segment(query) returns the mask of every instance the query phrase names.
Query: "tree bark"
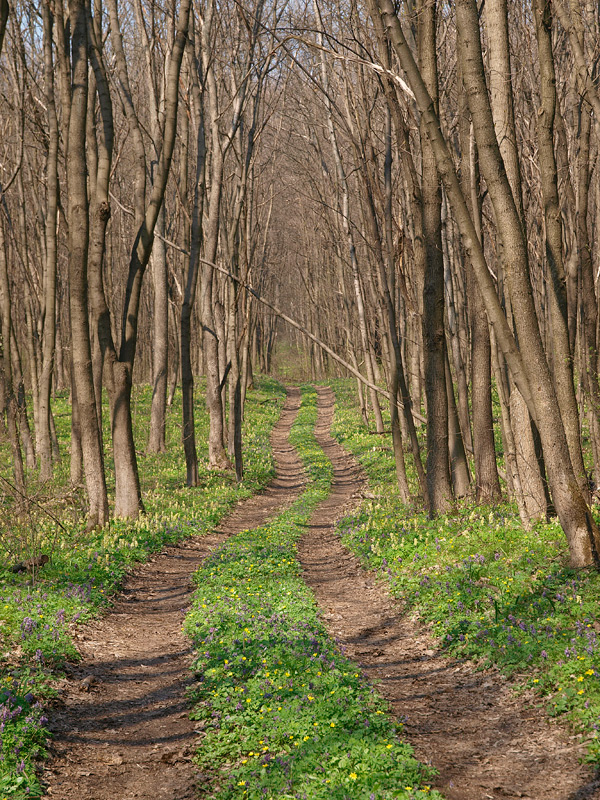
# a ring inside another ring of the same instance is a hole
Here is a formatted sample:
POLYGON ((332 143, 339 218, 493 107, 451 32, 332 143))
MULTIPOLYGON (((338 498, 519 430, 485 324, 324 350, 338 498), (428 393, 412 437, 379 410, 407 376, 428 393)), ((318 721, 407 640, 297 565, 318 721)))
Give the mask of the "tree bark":
MULTIPOLYGON (((507 0, 490 0, 485 9, 488 31, 488 56, 490 64, 490 103, 496 137, 522 230, 525 226, 522 188, 516 132, 508 24, 507 0)), ((535 447, 533 425, 529 417, 524 399, 508 378, 507 384, 510 422, 513 427, 513 435, 516 446, 517 468, 524 471, 518 483, 526 494, 523 505, 532 515, 531 522, 544 518, 546 514, 546 497, 542 474, 536 474, 539 470, 535 447)), ((504 271, 503 242, 501 236, 498 243, 499 253, 498 263, 500 291, 502 296, 505 280, 504 271)), ((504 298, 508 320, 513 319, 510 295, 504 298)))
POLYGON ((10 9, 7 0, 0 0, 0 53, 1 55, 5 31, 10 9))
POLYGON ((181 367, 183 416, 182 421, 182 437, 186 466, 186 486, 197 486, 199 481, 198 461, 195 437, 193 392, 194 394, 194 379, 192 365, 192 338, 191 333, 193 309, 199 272, 199 255, 201 244, 205 189, 206 163, 206 151, 205 134, 199 71, 201 67, 201 62, 194 50, 195 37, 193 16, 190 25, 192 31, 187 50, 189 58, 193 117, 196 125, 196 166, 191 220, 189 256, 184 273, 184 292, 181 310, 180 327, 181 367))
MULTIPOLYGON (((36 469, 36 454, 27 412, 26 390, 18 344, 15 334, 14 321, 11 330, 11 371, 13 378, 13 390, 15 394, 17 406, 17 418, 23 453, 25 454, 25 461, 27 469, 36 469)), ((53 430, 53 418, 50 414, 51 432, 51 447, 55 448, 56 436, 53 430)))
MULTIPOLYGON (((502 498, 496 459, 492 405, 491 348, 489 327, 482 298, 469 257, 465 254, 467 289, 469 301, 469 317, 471 332, 471 368, 472 432, 475 475, 475 495, 478 503, 496 503, 502 498)), ((479 241, 482 242, 481 209, 482 205, 475 143, 464 91, 460 91, 459 100, 459 135, 461 154, 461 177, 463 192, 469 206, 479 241)), ((505 452, 507 472, 511 474, 511 467, 508 461, 511 456, 507 446, 505 452)), ((504 405, 503 412, 508 418, 508 405, 504 405)), ((499 386, 498 390, 501 402, 503 398, 499 386)), ((458 81, 462 90, 462 75, 458 81)), ((510 421, 507 417, 506 423, 510 429, 510 421)))
POLYGON ((72 87, 69 129, 67 169, 69 192, 69 275, 73 370, 78 406, 85 479, 89 503, 88 526, 103 525, 108 521, 108 506, 102 450, 93 380, 87 292, 87 268, 89 237, 86 152, 85 146, 86 132, 88 80, 86 11, 83 0, 74 0, 71 7, 72 51, 72 87))
POLYGON ((57 222, 58 210, 58 165, 59 131, 55 103, 54 80, 54 68, 52 55, 53 19, 48 2, 44 2, 42 6, 44 33, 44 72, 45 90, 48 121, 48 150, 46 166, 46 217, 45 234, 46 256, 43 293, 44 304, 42 344, 43 351, 42 366, 39 381, 38 417, 36 426, 37 450, 40 460, 40 480, 46 481, 52 478, 52 454, 50 424, 50 407, 52 378, 54 363, 56 323, 57 222))
POLYGON ((152 272, 154 293, 153 336, 152 354, 153 358, 153 387, 148 452, 166 452, 166 411, 168 372, 168 283, 166 247, 163 240, 166 228, 164 204, 159 214, 157 225, 158 237, 153 244, 152 261, 152 272))
POLYGON ((563 234, 558 189, 557 169, 554 148, 554 124, 556 108, 556 79, 552 46, 551 17, 549 0, 535 0, 534 11, 538 44, 538 57, 540 68, 540 107, 537 117, 540 173, 544 206, 546 258, 551 278, 548 290, 552 323, 552 343, 554 379, 572 465, 582 491, 586 497, 589 491, 582 453, 578 411, 574 388, 573 369, 569 341, 566 281, 563 259, 563 234))
MULTIPOLYGON (((219 339, 215 314, 214 278, 212 269, 204 261, 201 273, 201 292, 200 313, 202 324, 203 353, 206 371, 206 401, 209 412, 209 467, 216 469, 227 469, 231 467, 225 448, 224 423, 224 411, 222 397, 221 377, 219 365, 219 339)), ((209 25, 205 20, 203 30, 202 54, 208 94, 208 103, 210 119, 211 162, 210 189, 208 199, 208 213, 204 241, 204 253, 206 261, 215 262, 217 253, 220 224, 220 211, 223 183, 224 156, 219 135, 219 120, 216 83, 213 64, 210 58, 209 25)), ((211 20, 213 11, 211 3, 211 20)))
POLYGON ((110 374, 108 386, 111 408, 111 421, 116 482, 115 495, 115 516, 135 517, 144 510, 142 501, 131 415, 131 398, 134 362, 136 351, 142 281, 151 255, 155 228, 164 198, 175 143, 179 89, 179 77, 189 24, 190 0, 184 0, 180 5, 175 37, 166 79, 163 141, 149 198, 147 204, 145 200, 145 155, 139 122, 133 105, 115 0, 110 0, 111 37, 115 51, 125 109, 134 137, 138 166, 134 197, 135 218, 139 226, 131 252, 121 327, 121 340, 117 359, 115 348, 108 347, 109 358, 106 367, 110 374))
MULTIPOLYGON (((444 272, 441 230, 441 191, 435 156, 428 138, 425 122, 421 121, 420 131, 422 158, 423 231, 426 253, 426 259, 423 294, 423 336, 425 371, 425 389, 427 404, 427 476, 431 514, 446 513, 452 506, 452 487, 449 456, 448 401, 446 381, 446 345, 444 325, 444 272)), ((438 87, 436 41, 436 1, 424 0, 419 4, 417 28, 418 50, 421 73, 433 104, 437 109, 438 87)))
POLYGON ((1 325, 2 339, 2 358, 1 362, 2 372, 2 381, 4 393, 4 404, 6 415, 6 423, 11 450, 13 474, 15 485, 15 510, 19 513, 24 510, 24 499, 26 490, 25 473, 19 438, 17 419, 17 404, 13 386, 11 362, 11 299, 7 265, 6 243, 4 237, 4 222, 0 209, 0 297, 2 313, 1 325))

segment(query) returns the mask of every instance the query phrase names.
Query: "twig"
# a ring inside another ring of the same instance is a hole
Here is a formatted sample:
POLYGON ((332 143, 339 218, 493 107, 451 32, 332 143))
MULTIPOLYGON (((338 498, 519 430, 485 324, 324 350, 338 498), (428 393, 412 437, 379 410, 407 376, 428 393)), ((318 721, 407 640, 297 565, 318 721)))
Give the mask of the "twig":
POLYGON ((1 481, 11 488, 11 490, 27 501, 27 502, 36 506, 44 513, 56 522, 63 531, 68 534, 69 532, 56 516, 43 507, 39 502, 31 498, 19 490, 10 482, 4 476, 0 475, 0 481, 1 481))

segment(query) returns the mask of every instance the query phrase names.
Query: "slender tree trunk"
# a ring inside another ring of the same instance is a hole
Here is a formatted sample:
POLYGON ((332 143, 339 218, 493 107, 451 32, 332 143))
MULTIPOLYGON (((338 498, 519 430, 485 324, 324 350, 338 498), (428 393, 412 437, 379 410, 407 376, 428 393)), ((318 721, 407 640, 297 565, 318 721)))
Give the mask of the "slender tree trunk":
MULTIPOLYGON (((26 392, 20 354, 15 334, 13 322, 11 329, 11 369, 13 390, 16 396, 18 425, 22 446, 22 450, 25 455, 25 461, 27 468, 33 470, 36 466, 36 454, 27 412, 26 392)), ((50 414, 51 429, 52 431, 53 419, 50 414)), ((50 443, 54 448, 54 439, 50 443)))
POLYGON ((227 315, 228 333, 227 337, 228 361, 231 366, 229 374, 229 415, 228 448, 229 456, 234 460, 237 482, 241 481, 243 476, 242 429, 242 403, 241 380, 238 345, 236 286, 230 282, 227 286, 227 294, 228 310, 227 315))
MULTIPOLYGON (((148 446, 148 452, 166 452, 166 423, 168 364, 168 276, 166 246, 164 240, 166 233, 166 215, 164 202, 160 209, 156 223, 156 236, 152 247, 151 264, 154 294, 152 363, 152 384, 153 388, 148 446)), ((153 154, 151 168, 151 176, 154 181, 154 172, 158 162, 161 134, 161 99, 155 85, 151 52, 152 48, 147 32, 141 1, 136 0, 134 6, 138 27, 142 40, 146 62, 146 80, 149 103, 153 154)), ((165 58, 165 72, 168 72, 169 52, 165 58)))
POLYGON ((83 472, 83 456, 79 408, 77 400, 77 393, 74 375, 73 363, 71 369, 71 426, 70 449, 70 477, 71 485, 77 487, 82 486, 84 481, 83 472))
POLYGON ((174 301, 170 301, 170 315, 172 335, 174 346, 172 349, 173 356, 170 360, 170 372, 169 387, 167 399, 167 408, 171 408, 173 405, 180 377, 180 332, 177 320, 177 308, 174 301))
MULTIPOLYGON (((522 196, 521 176, 517 145, 513 97, 507 9, 507 0, 491 0, 485 10, 489 32, 490 92, 491 109, 497 139, 522 230, 525 224, 522 196)), ((531 521, 544 518, 546 514, 543 476, 535 473, 539 470, 535 447, 533 425, 524 399, 509 380, 508 387, 510 402, 509 414, 517 451, 517 466, 522 472, 519 483, 526 495, 525 506, 532 514, 531 521)), ((504 281, 503 242, 501 237, 498 245, 500 253, 499 261, 500 283, 504 281)), ((510 296, 504 300, 509 316, 512 308, 510 296)))
POLYGON ((46 223, 45 230, 46 260, 44 272, 44 306, 42 344, 43 352, 42 367, 39 382, 39 393, 38 416, 36 429, 37 449, 40 460, 40 480, 46 481, 52 478, 52 453, 50 427, 50 405, 55 346, 56 318, 57 223, 58 205, 58 159, 59 137, 58 122, 55 105, 54 80, 54 69, 52 53, 53 20, 49 4, 45 1, 42 5, 44 32, 44 74, 46 101, 48 118, 48 150, 46 168, 46 223))
POLYGON ((510 415, 510 397, 508 389, 508 382, 505 365, 501 354, 492 335, 490 335, 490 340, 492 355, 492 364, 499 397, 501 416, 501 423, 507 479, 509 493, 515 500, 523 526, 526 530, 530 530, 532 526, 532 521, 527 509, 517 461, 516 447, 510 415))
MULTIPOLYGON (((471 337, 471 378, 474 464, 475 468, 476 500, 482 503, 494 503, 500 501, 501 493, 496 458, 492 409, 491 350, 489 327, 482 298, 469 257, 465 256, 471 337)), ((479 241, 482 242, 481 203, 476 148, 464 92, 460 92, 459 102, 459 132, 461 152, 461 173, 463 192, 469 205, 479 241)), ((505 419, 503 426, 509 430, 512 437, 507 403, 502 410, 505 419)), ((508 463, 510 447, 506 447, 507 474, 511 475, 512 469, 508 463)), ((459 82, 462 88, 462 75, 459 82)))
POLYGON ((550 5, 548 0, 535 0, 534 12, 538 44, 538 58, 540 66, 540 93, 541 105, 537 117, 540 171, 544 209, 546 240, 546 257, 551 279, 548 288, 552 326, 552 344, 554 380, 573 468, 583 493, 587 496, 588 488, 582 453, 578 410, 575 396, 572 363, 569 341, 566 279, 563 261, 563 237, 556 162, 554 150, 554 123, 556 107, 556 78, 553 59, 550 5))
POLYGON ((382 293, 387 314, 387 330, 389 341, 391 377, 390 386, 390 397, 394 402, 389 405, 397 408, 398 397, 403 407, 403 419, 409 439, 416 471, 425 508, 429 511, 430 500, 427 482, 421 459, 421 455, 412 412, 412 401, 407 388, 400 341, 397 334, 398 329, 396 309, 393 302, 393 292, 395 271, 393 229, 392 198, 392 144, 391 115, 388 107, 386 118, 386 150, 385 175, 385 229, 387 276, 386 276, 383 259, 380 259, 380 292, 382 293))
POLYGON ((193 16, 190 25, 192 32, 188 46, 188 51, 190 66, 189 70, 192 88, 192 105, 197 132, 196 141, 196 166, 190 235, 190 253, 184 276, 184 293, 181 310, 180 331, 182 394, 183 415, 182 424, 182 436, 186 465, 186 483, 189 487, 198 485, 199 478, 194 419, 194 380, 192 364, 192 315, 199 272, 199 257, 202 235, 202 221, 204 206, 206 170, 206 145, 199 72, 201 62, 194 51, 193 16))
MULTIPOLYGON (((426 260, 423 295, 423 333, 425 368, 425 389, 427 400, 427 478, 432 514, 445 513, 450 509, 452 501, 452 486, 449 465, 448 418, 448 401, 445 370, 446 360, 446 348, 444 324, 444 271, 441 232, 441 190, 435 158, 425 126, 422 122, 420 134, 422 153, 423 232, 426 251, 426 260)), ((418 9, 418 47, 421 72, 433 102, 437 106, 438 90, 436 39, 436 1, 424 0, 418 9)))
POLYGON ((0 53, 2 52, 2 48, 6 26, 8 20, 9 12, 9 6, 7 0, 0 0, 0 53))
POLYGON ((153 388, 148 452, 166 452, 166 411, 168 372, 168 282, 166 248, 163 238, 166 232, 164 203, 157 219, 157 228, 158 238, 154 241, 152 256, 152 266, 154 289, 153 344, 152 350, 153 358, 153 388))
POLYGON ((592 121, 589 107, 582 103, 577 141, 576 164, 576 228, 581 306, 581 316, 580 335, 583 355, 581 372, 584 390, 591 419, 590 433, 593 443, 594 471, 597 481, 600 474, 600 464, 598 457, 600 446, 598 435, 600 431, 600 377, 597 370, 598 357, 599 353, 597 336, 598 310, 591 245, 588 224, 590 181, 590 137, 592 121))
MULTIPOLYGON (((447 205, 443 197, 442 208, 442 238, 444 261, 444 281, 446 305, 447 333, 446 347, 449 360, 451 356, 455 376, 457 399, 455 403, 459 421, 458 431, 463 441, 463 449, 468 448, 472 449, 472 441, 468 397, 467 376, 459 339, 459 315, 457 307, 457 290, 458 280, 456 273, 460 267, 455 263, 454 252, 450 238, 451 223, 447 210, 447 205)), ((449 385, 454 393, 454 380, 449 385)), ((453 483, 455 491, 457 486, 453 483)))
POLYGON ((83 0, 74 0, 71 6, 72 50, 72 62, 73 76, 68 146, 67 173, 69 189, 69 273, 73 371, 77 397, 85 478, 89 503, 88 526, 103 525, 108 521, 108 504, 101 444, 93 380, 87 297, 87 267, 89 236, 86 153, 85 149, 88 81, 86 13, 83 0))
MULTIPOLYGON (((203 334, 202 340, 206 374, 206 401, 209 412, 209 464, 212 469, 228 469, 231 465, 225 449, 224 426, 224 411, 223 407, 219 358, 219 340, 214 309, 214 281, 213 270, 208 264, 203 263, 201 274, 201 295, 200 312, 203 334)), ((217 254, 220 224, 220 211, 223 182, 223 154, 219 132, 217 97, 217 90, 213 66, 209 59, 209 27, 206 23, 203 27, 203 56, 205 66, 211 127, 211 155, 212 165, 204 250, 205 259, 213 263, 217 254)))
POLYGON ((131 252, 121 327, 121 340, 117 361, 112 347, 107 365, 110 375, 108 386, 111 408, 111 421, 116 482, 115 497, 115 516, 136 517, 143 509, 131 414, 131 398, 134 360, 136 351, 142 281, 151 255, 155 229, 166 191, 176 135, 180 71, 189 25, 190 0, 181 0, 175 37, 166 77, 163 141, 148 202, 145 198, 145 154, 139 122, 133 105, 115 0, 110 0, 111 37, 115 51, 126 114, 132 130, 138 166, 134 191, 135 214, 139 227, 131 252))
POLYGON ((470 494, 471 483, 468 463, 461 430, 457 406, 454 394, 454 388, 448 355, 446 350, 445 368, 446 388, 448 403, 448 438, 451 474, 453 490, 456 497, 463 498, 470 494))
POLYGON ((24 498, 26 490, 25 474, 19 438, 17 419, 17 403, 13 388, 11 361, 11 299, 7 265, 7 256, 4 235, 4 222, 0 211, 0 296, 2 315, 1 323, 2 339, 2 381, 4 392, 4 403, 6 414, 6 422, 11 451, 14 483, 16 491, 15 498, 15 509, 19 512, 24 509, 24 498))

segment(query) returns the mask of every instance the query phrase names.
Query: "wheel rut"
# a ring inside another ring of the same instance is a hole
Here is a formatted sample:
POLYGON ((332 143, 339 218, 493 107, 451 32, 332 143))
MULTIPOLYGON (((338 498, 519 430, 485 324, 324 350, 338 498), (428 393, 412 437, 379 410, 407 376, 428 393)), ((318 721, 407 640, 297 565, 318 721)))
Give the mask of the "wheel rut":
POLYGON ((63 800, 125 800, 132 797, 153 800, 185 800, 196 796, 196 771, 191 762, 195 741, 194 722, 189 719, 185 690, 190 681, 191 647, 180 629, 193 589, 191 578, 198 566, 225 538, 245 529, 260 526, 299 496, 304 480, 301 464, 287 437, 300 405, 300 390, 291 388, 271 439, 277 473, 267 490, 237 505, 212 534, 183 541, 177 546, 169 547, 131 573, 110 614, 77 629, 76 640, 83 661, 71 667, 68 679, 59 684, 59 702, 50 710, 51 754, 43 775, 49 796, 63 800))
POLYGON ((332 439, 328 432, 333 418, 334 396, 329 389, 319 388, 319 419, 316 432, 318 442, 334 465, 334 481, 330 496, 318 507, 298 548, 304 577, 322 607, 329 632, 337 639, 347 656, 360 665, 366 677, 378 686, 397 718, 405 719, 406 740, 412 744, 419 759, 434 766, 440 773, 434 785, 450 800, 506 800, 512 798, 540 800, 600 800, 600 783, 579 760, 585 754, 582 747, 563 727, 551 723, 529 694, 519 697, 497 671, 475 672, 471 664, 449 659, 438 652, 436 642, 421 622, 411 619, 376 580, 341 543, 334 524, 356 501, 364 482, 355 460, 332 439))

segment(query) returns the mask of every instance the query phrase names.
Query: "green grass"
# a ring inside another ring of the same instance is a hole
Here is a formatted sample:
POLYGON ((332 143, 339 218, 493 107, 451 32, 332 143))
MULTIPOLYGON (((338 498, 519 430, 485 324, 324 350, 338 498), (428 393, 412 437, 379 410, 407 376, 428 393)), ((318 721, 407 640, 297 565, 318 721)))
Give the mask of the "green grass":
MULTIPOLYGON (((0 763, 0 798, 36 797, 41 791, 36 774, 36 760, 42 755, 47 735, 43 705, 52 699, 51 681, 66 660, 78 658, 70 633, 71 624, 99 613, 108 604, 132 566, 166 545, 187 536, 201 535, 213 528, 235 502, 264 487, 274 473, 269 436, 285 397, 284 389, 273 380, 261 380, 257 390, 248 394, 244 435, 246 476, 239 486, 230 473, 209 471, 207 447, 208 419, 201 392, 197 395, 196 412, 201 485, 191 490, 185 486, 185 468, 180 440, 180 403, 170 409, 168 426, 169 452, 158 455, 140 455, 140 472, 147 513, 134 522, 114 519, 108 528, 86 532, 81 508, 64 500, 68 476, 64 457, 51 487, 44 487, 44 496, 59 498, 47 503, 62 526, 35 505, 26 519, 18 521, 5 505, 0 538, 0 763), (13 574, 9 567, 18 558, 42 552, 51 555, 51 561, 33 577, 29 573, 13 574)), ((136 441, 142 446, 148 427, 151 393, 149 387, 136 388, 134 410, 136 441)), ((64 453, 69 434, 68 409, 64 398, 57 403, 57 426, 64 453)), ((108 451, 107 466, 110 474, 112 460, 108 451)), ((35 476, 30 476, 30 484, 35 487, 35 476)))
POLYGON ((187 616, 186 629, 197 652, 194 668, 198 679, 190 695, 203 737, 196 761, 207 778, 206 795, 220 800, 294 798, 309 800, 371 800, 441 797, 425 785, 433 772, 415 760, 410 746, 403 741, 402 725, 389 718, 384 701, 340 652, 322 624, 313 595, 302 581, 296 546, 315 507, 327 496, 332 476, 332 466, 314 440, 316 392, 305 388, 300 412, 290 438, 303 460, 310 483, 295 503, 266 526, 234 535, 203 564, 196 577, 198 585, 192 612, 187 616))
POLYGON ((480 666, 496 665, 520 686, 535 689, 541 706, 552 716, 563 717, 586 742, 589 761, 600 763, 600 656, 599 632, 600 576, 596 571, 575 571, 568 568, 565 537, 557 521, 536 525, 532 531, 523 530, 515 508, 507 504, 490 507, 458 505, 453 513, 431 520, 398 502, 390 437, 378 437, 377 447, 364 428, 348 381, 334 382, 337 400, 333 432, 338 441, 359 458, 376 499, 364 503, 358 511, 340 522, 339 529, 344 543, 368 568, 376 570, 385 578, 393 595, 430 625, 441 646, 454 655, 471 659, 480 666))

